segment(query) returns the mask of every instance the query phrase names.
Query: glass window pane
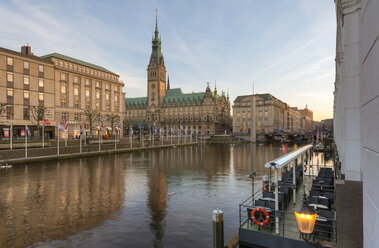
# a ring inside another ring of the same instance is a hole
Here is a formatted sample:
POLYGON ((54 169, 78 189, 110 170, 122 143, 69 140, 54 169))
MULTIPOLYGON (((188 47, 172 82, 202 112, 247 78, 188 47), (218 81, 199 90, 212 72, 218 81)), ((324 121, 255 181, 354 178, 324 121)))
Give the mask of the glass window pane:
POLYGON ((13 58, 9 57, 7 57, 7 65, 13 66, 13 58))
POLYGON ((24 76, 24 83, 25 85, 29 85, 29 77, 28 76, 24 76))
POLYGON ((13 90, 12 89, 8 89, 7 92, 7 96, 13 97, 13 90))
POLYGON ((7 81, 9 82, 13 82, 13 73, 9 73, 8 71, 7 76, 7 81))

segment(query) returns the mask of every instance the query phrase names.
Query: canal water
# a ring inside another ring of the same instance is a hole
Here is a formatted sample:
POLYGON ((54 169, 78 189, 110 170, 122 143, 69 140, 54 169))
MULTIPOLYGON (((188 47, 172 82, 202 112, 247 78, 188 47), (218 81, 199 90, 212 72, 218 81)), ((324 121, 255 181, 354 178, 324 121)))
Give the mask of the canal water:
POLYGON ((239 213, 238 204, 251 195, 251 180, 248 175, 254 170, 258 172, 256 187, 261 186, 259 181, 266 172, 263 165, 267 162, 295 148, 279 145, 201 145, 105 156, 21 165, 5 170, 0 170, 0 247, 161 247, 212 247, 212 226, 211 211, 218 208, 224 211, 225 243, 238 231, 239 221, 239 213))

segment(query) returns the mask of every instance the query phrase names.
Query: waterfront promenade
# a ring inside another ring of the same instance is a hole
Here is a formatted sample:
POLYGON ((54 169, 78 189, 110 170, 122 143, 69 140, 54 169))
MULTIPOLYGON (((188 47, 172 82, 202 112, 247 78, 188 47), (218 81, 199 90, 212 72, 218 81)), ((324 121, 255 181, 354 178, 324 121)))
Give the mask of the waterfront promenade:
POLYGON ((7 163, 15 164, 27 162, 68 159, 69 158, 95 156, 107 154, 127 152, 175 147, 199 144, 204 142, 204 138, 194 138, 182 136, 174 136, 170 137, 155 138, 154 140, 146 139, 142 141, 139 137, 116 139, 96 140, 86 141, 88 142, 77 140, 59 141, 59 149, 57 140, 45 141, 44 144, 45 148, 42 148, 42 141, 29 141, 27 151, 25 151, 25 143, 18 142, 12 144, 12 150, 10 150, 10 142, 0 144, 0 157, 0 164, 7 163))

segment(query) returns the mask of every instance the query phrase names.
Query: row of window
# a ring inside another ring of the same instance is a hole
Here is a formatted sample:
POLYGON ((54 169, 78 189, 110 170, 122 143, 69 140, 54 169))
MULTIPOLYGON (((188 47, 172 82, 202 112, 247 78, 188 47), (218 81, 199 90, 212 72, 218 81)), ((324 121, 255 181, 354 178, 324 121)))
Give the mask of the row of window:
POLYGON ((118 78, 114 75, 113 75, 95 70, 91 69, 81 66, 74 64, 68 63, 64 61, 58 60, 60 61, 55 61, 55 65, 59 65, 59 67, 62 67, 68 69, 77 71, 82 73, 86 73, 92 75, 105 78, 108 79, 115 80, 118 78))
MULTIPOLYGON (((61 115, 61 120, 66 121, 64 120, 68 120, 67 116, 68 118, 67 112, 62 112, 61 115)), ((75 113, 74 116, 74 120, 76 121, 80 121, 81 119, 81 114, 77 113, 75 113)))
MULTIPOLYGON (((66 94, 67 93, 67 89, 66 85, 61 85, 61 92, 62 94, 66 94)), ((74 96, 79 96, 79 89, 78 87, 74 87, 74 96)), ((86 89, 85 91, 85 95, 88 99, 89 98, 91 94, 89 89, 86 89)), ((107 92, 105 95, 105 100, 108 101, 110 100, 110 94, 107 92)), ((100 91, 96 91, 96 95, 95 93, 96 99, 100 99, 100 91)), ((115 94, 114 99, 117 105, 119 100, 118 95, 116 95, 115 94)))
MULTIPOLYGON (((7 97, 14 97, 14 89, 7 88, 7 97)), ((24 91, 23 93, 24 99, 29 99, 30 97, 30 92, 25 90, 24 91)), ((38 95, 38 100, 40 101, 44 101, 44 93, 39 92, 38 95)))
MULTIPOLYGON (((7 72, 7 82, 12 82, 13 84, 14 80, 14 74, 10 72, 7 72)), ((24 76, 23 81, 24 85, 29 85, 30 83, 30 77, 28 76, 24 76)), ((44 79, 42 78, 38 78, 38 86, 40 87, 44 87, 44 79)))
MULTIPOLYGON (((7 106, 6 111, 6 118, 9 119, 14 119, 14 111, 13 106, 7 106)), ((24 106, 23 109, 23 120, 30 120, 30 107, 28 106, 24 106)))
MULTIPOLYGON (((14 64, 14 58, 10 57, 7 57, 7 65, 9 66, 13 66, 14 64)), ((24 69, 27 69, 28 70, 30 66, 28 61, 24 61, 23 63, 24 65, 24 69)), ((43 73, 44 71, 44 66, 39 64, 38 67, 39 72, 43 73)))

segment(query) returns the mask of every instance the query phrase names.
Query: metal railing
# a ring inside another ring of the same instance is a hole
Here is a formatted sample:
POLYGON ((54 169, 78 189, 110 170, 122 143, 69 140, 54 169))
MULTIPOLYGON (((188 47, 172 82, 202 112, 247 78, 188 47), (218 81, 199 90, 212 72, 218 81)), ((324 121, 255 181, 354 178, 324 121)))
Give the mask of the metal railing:
MULTIPOLYGON (((254 195, 249 197, 239 205, 239 220, 240 228, 245 228, 257 232, 262 232, 274 235, 278 235, 285 238, 301 240, 301 234, 299 231, 296 219, 293 211, 283 210, 285 208, 283 199, 282 203, 281 210, 270 209, 266 206, 256 206, 255 201, 262 197, 264 191, 261 187, 254 195), (262 226, 254 223, 251 215, 255 207, 257 207, 266 209, 270 217, 270 219, 268 223, 262 226), (277 230, 275 220, 277 216, 279 219, 279 227, 277 230)), ((318 215, 312 236, 313 240, 321 241, 325 241, 333 243, 337 243, 337 232, 336 213, 332 209, 330 218, 318 215)))

